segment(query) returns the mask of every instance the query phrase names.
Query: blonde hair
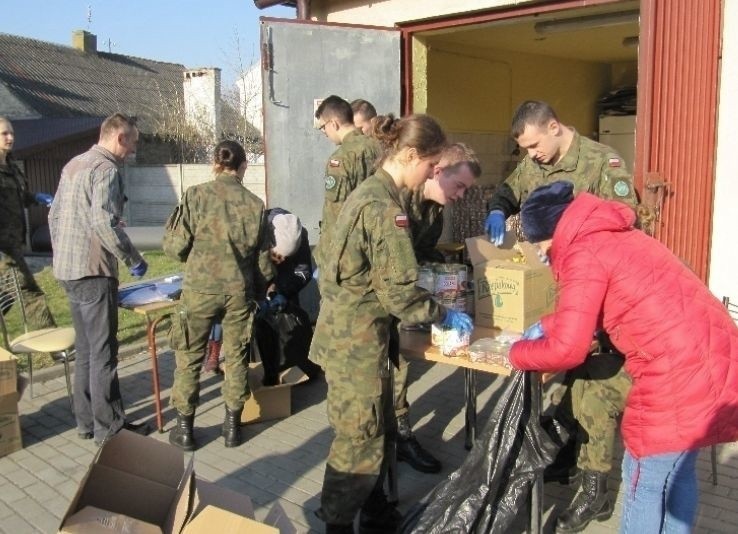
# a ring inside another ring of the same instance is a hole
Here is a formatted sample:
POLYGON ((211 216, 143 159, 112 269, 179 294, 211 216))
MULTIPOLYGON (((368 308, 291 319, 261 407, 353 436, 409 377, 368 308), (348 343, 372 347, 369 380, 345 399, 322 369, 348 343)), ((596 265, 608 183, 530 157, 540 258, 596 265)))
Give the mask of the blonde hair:
POLYGON ((420 157, 426 157, 438 154, 447 147, 447 139, 445 133, 437 121, 431 116, 424 114, 415 114, 400 118, 396 118, 391 114, 384 116, 377 116, 372 121, 372 134, 380 143, 383 149, 383 160, 393 157, 405 148, 414 148, 420 157))

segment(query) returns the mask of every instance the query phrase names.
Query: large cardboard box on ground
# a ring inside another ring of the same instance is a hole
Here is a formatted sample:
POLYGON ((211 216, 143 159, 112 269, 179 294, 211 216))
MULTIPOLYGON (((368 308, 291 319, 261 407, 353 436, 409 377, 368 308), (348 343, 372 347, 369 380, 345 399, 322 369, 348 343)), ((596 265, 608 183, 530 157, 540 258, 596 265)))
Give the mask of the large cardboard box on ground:
POLYGON ((243 532, 242 525, 249 524, 248 532, 291 534, 296 530, 279 506, 271 510, 267 520, 271 517, 274 522, 270 525, 253 521, 253 505, 248 497, 198 478, 194 474, 193 457, 186 463, 183 451, 176 447, 135 433, 123 430, 114 436, 99 450, 61 522, 58 532, 66 534, 180 534, 202 534, 209 532, 232 534, 243 532))
POLYGON ((0 347, 0 458, 23 448, 18 408, 18 403, 22 395, 24 385, 24 381, 19 380, 17 372, 17 360, 13 355, 0 347))
POLYGON ((515 243, 513 232, 508 232, 502 247, 497 247, 484 236, 466 239, 467 251, 472 262, 475 293, 475 324, 489 328, 494 327, 515 332, 521 333, 529 326, 539 320, 541 316, 552 311, 555 305, 556 287, 550 267, 542 263, 538 257, 535 245, 525 242, 515 243))
POLYGON ((280 374, 281 384, 267 387, 262 385, 264 370, 261 362, 249 364, 249 375, 248 379, 251 396, 245 403, 241 419, 242 423, 254 423, 287 417, 291 415, 291 391, 293 386, 309 379, 298 367, 293 367, 280 374))

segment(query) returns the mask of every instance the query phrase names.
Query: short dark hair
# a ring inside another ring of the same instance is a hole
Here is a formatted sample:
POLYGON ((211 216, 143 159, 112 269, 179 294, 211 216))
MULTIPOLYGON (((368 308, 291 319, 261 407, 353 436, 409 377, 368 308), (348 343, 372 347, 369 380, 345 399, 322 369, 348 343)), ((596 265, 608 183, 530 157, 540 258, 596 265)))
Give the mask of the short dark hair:
POLYGON ((375 108, 371 103, 366 100, 362 99, 357 99, 352 101, 350 105, 354 115, 358 114, 362 116, 367 120, 369 120, 377 116, 377 113, 375 108))
POLYGON ((246 161, 246 156, 245 149, 238 142, 231 140, 224 140, 217 144, 214 150, 214 165, 216 172, 226 170, 230 170, 234 171, 238 170, 242 163, 246 161))
POLYGON ((115 113, 105 118, 101 126, 100 133, 100 139, 106 139, 117 132, 121 131, 128 135, 136 126, 136 117, 130 117, 121 113, 115 113))
POLYGON ((529 100, 522 103, 515 112, 512 120, 511 131, 512 138, 516 139, 523 134, 526 125, 544 126, 550 121, 555 119, 558 123, 558 118, 554 110, 548 103, 541 101, 529 100))
POLYGON ((321 102, 315 113, 315 119, 336 119, 340 125, 353 124, 353 112, 351 106, 347 101, 340 97, 335 95, 330 95, 321 102))

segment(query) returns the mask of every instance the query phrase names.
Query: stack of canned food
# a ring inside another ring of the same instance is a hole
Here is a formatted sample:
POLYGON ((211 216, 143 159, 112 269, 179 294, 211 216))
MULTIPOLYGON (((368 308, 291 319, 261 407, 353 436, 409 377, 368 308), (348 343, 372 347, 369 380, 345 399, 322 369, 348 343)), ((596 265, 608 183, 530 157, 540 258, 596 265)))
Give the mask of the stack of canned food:
POLYGON ((469 275, 467 266, 463 264, 445 264, 436 263, 420 266, 418 274, 418 285, 431 292, 436 300, 447 308, 472 314, 473 302, 473 290, 469 275))

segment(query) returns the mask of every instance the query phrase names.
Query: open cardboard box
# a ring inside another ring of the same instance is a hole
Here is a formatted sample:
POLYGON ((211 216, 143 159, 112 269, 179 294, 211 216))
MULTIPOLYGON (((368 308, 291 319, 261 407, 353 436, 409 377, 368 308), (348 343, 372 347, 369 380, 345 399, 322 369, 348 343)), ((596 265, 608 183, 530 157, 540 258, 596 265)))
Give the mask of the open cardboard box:
POLYGON ((26 380, 19 377, 17 371, 17 358, 12 354, 4 349, 0 348, 0 458, 23 448, 18 408, 18 403, 27 384, 26 380))
POLYGON ((538 257, 535 245, 527 242, 515 242, 514 232, 507 232, 503 245, 499 248, 490 242, 486 236, 468 238, 466 242, 468 253, 473 265, 473 271, 475 294, 475 324, 490 328, 494 327, 520 333, 554 308, 556 296, 556 287, 550 267, 542 263, 538 257), (521 256, 525 259, 521 263, 512 260, 521 256))
POLYGON ((98 452, 60 524, 59 533, 110 534, 114 533, 147 534, 180 534, 201 534, 208 532, 231 534, 242 532, 240 519, 251 520, 249 532, 291 534, 295 529, 281 508, 269 512, 275 522, 271 526, 253 521, 253 508, 249 497, 194 477, 193 456, 186 463, 183 451, 176 447, 123 429, 107 441, 98 452))
POLYGON ((261 362, 251 362, 249 368, 248 380, 251 395, 245 403, 240 422, 247 423, 254 423, 287 417, 291 415, 291 392, 292 386, 308 380, 308 376, 295 366, 284 371, 280 374, 280 384, 266 387, 262 385, 264 370, 261 362))

